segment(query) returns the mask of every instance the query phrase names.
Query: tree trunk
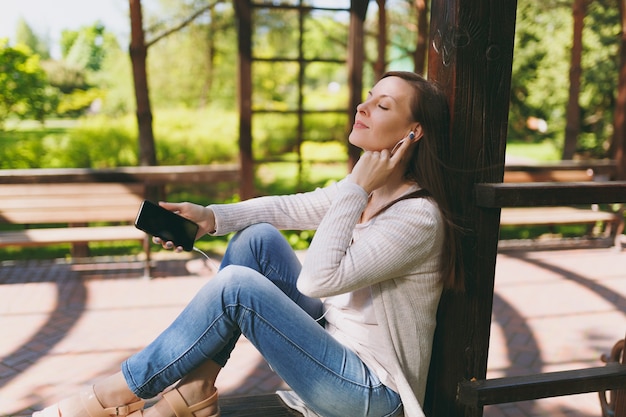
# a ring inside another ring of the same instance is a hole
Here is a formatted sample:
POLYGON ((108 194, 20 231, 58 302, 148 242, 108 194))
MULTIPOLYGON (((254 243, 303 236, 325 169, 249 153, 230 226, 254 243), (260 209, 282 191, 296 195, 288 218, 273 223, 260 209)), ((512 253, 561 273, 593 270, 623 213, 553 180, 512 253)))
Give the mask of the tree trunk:
POLYGON ((614 132, 611 145, 611 155, 616 160, 617 168, 616 179, 621 180, 626 180, 626 159, 624 155, 624 151, 626 139, 626 0, 618 0, 621 22, 619 72, 617 98, 614 114, 614 132))
POLYGON ((575 0, 573 7, 573 38, 569 79, 570 79, 569 98, 567 107, 565 139, 562 156, 563 161, 572 159, 576 150, 577 140, 580 131, 581 117, 579 102, 581 75, 582 41, 584 22, 584 17, 586 13, 586 4, 587 0, 575 0))
POLYGON ((428 45, 427 45, 429 33, 428 12, 428 5, 426 0, 415 0, 415 4, 417 15, 417 41, 414 59, 414 71, 419 74, 425 75, 426 67, 426 57, 428 45))
POLYGON ((136 102, 136 115, 138 124, 139 136, 139 161, 141 166, 151 166, 157 164, 152 123, 152 115, 149 96, 146 65, 147 55, 147 47, 145 41, 142 18, 141 0, 129 0, 131 27, 131 39, 129 51, 132 64, 134 85, 136 102))
POLYGON ((377 0, 378 8, 378 35, 377 39, 378 55, 375 63, 374 70, 376 80, 380 79, 384 73, 386 68, 386 57, 387 35, 387 23, 386 4, 386 0, 377 0))
POLYGON ((208 38, 206 52, 205 50, 206 56, 207 70, 205 76, 205 81, 203 87, 203 92, 201 97, 200 106, 202 108, 206 107, 210 102, 213 85, 214 72, 215 68, 215 34, 217 33, 216 26, 215 8, 211 7, 209 11, 210 16, 209 23, 209 30, 207 36, 208 38))

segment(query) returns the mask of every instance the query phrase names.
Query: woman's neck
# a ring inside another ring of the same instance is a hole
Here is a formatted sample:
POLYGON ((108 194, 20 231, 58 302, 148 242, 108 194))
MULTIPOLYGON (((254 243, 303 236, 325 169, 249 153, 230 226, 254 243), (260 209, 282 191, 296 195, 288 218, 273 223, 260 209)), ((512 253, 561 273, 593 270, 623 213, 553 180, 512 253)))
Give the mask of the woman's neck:
POLYGON ((414 185, 414 182, 407 180, 403 178, 396 179, 398 180, 390 179, 385 183, 385 185, 373 191, 371 197, 376 200, 389 202, 392 201, 400 196, 405 193, 408 189, 414 185))
POLYGON ((377 189, 372 192, 368 201, 368 203, 361 217, 361 222, 365 222, 370 220, 374 216, 383 208, 406 193, 416 183, 403 179, 400 181, 388 181, 384 186, 377 189))

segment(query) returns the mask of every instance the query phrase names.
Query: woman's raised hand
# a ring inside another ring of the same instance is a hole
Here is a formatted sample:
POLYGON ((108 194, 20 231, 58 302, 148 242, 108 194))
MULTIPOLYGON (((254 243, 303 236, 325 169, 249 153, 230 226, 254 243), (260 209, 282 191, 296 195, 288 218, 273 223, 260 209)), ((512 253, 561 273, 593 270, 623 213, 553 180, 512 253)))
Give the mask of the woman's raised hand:
MULTIPOLYGON (((196 240, 204 235, 215 231, 215 217, 213 212, 210 208, 187 202, 177 203, 163 202, 159 202, 160 206, 166 209, 182 216, 196 223, 199 227, 196 240)), ((169 241, 164 241, 157 237, 153 237, 153 243, 160 244, 167 249, 176 249, 176 251, 183 251, 182 247, 174 248, 173 242, 169 241)))
POLYGON ((350 176, 351 180, 361 186, 368 194, 384 185, 388 181, 389 177, 395 174, 403 175, 406 168, 406 160, 405 156, 408 150, 415 141, 407 136, 392 149, 394 150, 384 149, 381 151, 365 151, 361 156, 358 162, 354 167, 350 176))

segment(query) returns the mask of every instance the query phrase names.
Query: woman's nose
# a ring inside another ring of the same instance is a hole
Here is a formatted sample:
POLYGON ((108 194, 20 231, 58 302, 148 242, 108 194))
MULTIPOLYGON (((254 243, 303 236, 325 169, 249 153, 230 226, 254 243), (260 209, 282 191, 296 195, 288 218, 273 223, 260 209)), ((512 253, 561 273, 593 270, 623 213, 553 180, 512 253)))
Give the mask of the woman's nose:
POLYGON ((365 103, 364 102, 357 105, 357 112, 360 113, 366 113, 366 108, 367 108, 365 103))

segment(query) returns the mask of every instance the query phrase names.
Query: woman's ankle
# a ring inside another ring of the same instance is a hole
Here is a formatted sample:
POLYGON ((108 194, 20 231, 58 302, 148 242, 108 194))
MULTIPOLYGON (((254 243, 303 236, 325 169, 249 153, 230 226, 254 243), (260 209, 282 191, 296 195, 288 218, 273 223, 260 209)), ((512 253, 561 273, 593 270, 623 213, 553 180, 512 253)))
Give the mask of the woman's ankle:
POLYGON ((129 388, 122 373, 120 372, 99 382, 94 385, 94 393, 103 407, 114 407, 128 404, 141 400, 129 388))
MULTIPOLYGON (((212 360, 208 360, 193 370, 182 378, 175 387, 188 405, 192 406, 201 402, 212 396, 217 391, 215 387, 215 381, 222 367, 212 360)), ((200 412, 198 416, 203 415, 200 412)))
MULTIPOLYGON (((190 407, 200 403, 216 394, 217 390, 213 384, 200 384, 202 383, 190 384, 189 383, 184 385, 178 384, 175 389, 180 393, 186 404, 190 407)), ((197 414, 202 416, 202 413, 197 414)))

